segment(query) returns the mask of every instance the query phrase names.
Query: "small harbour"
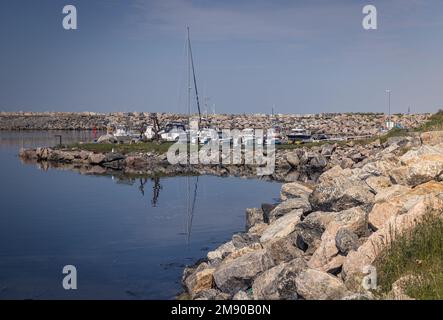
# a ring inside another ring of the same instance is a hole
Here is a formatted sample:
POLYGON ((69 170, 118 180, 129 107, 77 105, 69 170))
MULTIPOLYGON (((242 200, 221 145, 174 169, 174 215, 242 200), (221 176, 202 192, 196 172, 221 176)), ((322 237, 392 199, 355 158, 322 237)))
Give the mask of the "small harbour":
POLYGON ((65 143, 94 140, 93 131, 1 131, 0 136, 0 156, 2 160, 2 210, 0 216, 0 299, 7 299, 89 299, 173 299, 181 290, 181 277, 185 266, 193 264, 224 242, 228 241, 234 233, 243 231, 245 227, 245 208, 260 205, 263 201, 273 202, 278 198, 281 184, 254 179, 209 176, 189 177, 184 176, 163 178, 83 175, 67 170, 45 170, 34 165, 24 165, 19 161, 18 152, 21 147, 52 146, 57 143, 57 135, 61 135, 65 143), (69 264, 77 266, 79 290, 65 291, 62 286, 62 268, 69 264))

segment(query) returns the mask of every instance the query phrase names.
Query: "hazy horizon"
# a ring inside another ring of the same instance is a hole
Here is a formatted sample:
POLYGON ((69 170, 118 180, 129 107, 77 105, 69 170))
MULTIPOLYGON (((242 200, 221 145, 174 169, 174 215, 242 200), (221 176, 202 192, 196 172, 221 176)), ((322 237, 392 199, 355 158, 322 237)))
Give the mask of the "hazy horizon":
POLYGON ((443 106, 443 63, 442 59, 443 47, 439 37, 443 30, 443 2, 435 0, 343 1, 287 1, 197 1, 179 0, 161 1, 73 0, 68 2, 45 0, 9 0, 0 2, 0 88, 0 111, 109 112, 161 112, 186 113, 186 59, 185 55, 186 25, 190 26, 196 71, 203 111, 206 101, 211 113, 215 104, 217 113, 235 114, 250 113, 270 113, 274 104, 274 113, 295 114, 362 112, 387 112, 386 88, 391 90, 391 113, 423 113, 434 112, 443 106), (361 23, 363 18, 362 9, 365 4, 376 5, 378 13, 378 30, 363 30, 361 23), (68 4, 75 5, 78 11, 78 30, 62 29, 62 7, 68 4))

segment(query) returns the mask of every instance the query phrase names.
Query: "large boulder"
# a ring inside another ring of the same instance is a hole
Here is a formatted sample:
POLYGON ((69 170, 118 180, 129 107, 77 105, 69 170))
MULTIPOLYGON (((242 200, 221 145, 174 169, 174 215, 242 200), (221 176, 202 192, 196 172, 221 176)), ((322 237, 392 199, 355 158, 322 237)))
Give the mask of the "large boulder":
POLYGON ((328 163, 326 159, 323 155, 315 153, 309 158, 309 166, 311 170, 320 170, 326 167, 328 163))
POLYGON ((287 236, 295 230, 295 226, 300 222, 300 220, 304 210, 295 210, 276 220, 272 223, 269 226, 264 232, 260 238, 260 242, 264 243, 268 241, 277 239, 278 238, 282 238, 287 236))
POLYGON ((330 157, 333 153, 336 147, 336 145, 326 144, 324 144, 321 149, 321 155, 326 157, 330 157))
POLYGON ((321 237, 325 230, 328 224, 333 220, 333 216, 328 212, 317 211, 309 214, 305 219, 296 226, 296 232, 297 236, 296 241, 297 246, 308 254, 312 254, 317 249, 321 242, 321 237))
POLYGON ((296 153, 294 152, 286 155, 286 159, 289 165, 293 168, 297 168, 300 164, 300 160, 296 153))
POLYGON ((110 152, 105 154, 105 160, 104 158, 103 162, 113 162, 119 160, 121 160, 125 158, 122 154, 113 152, 110 152))
POLYGON ((270 214, 272 211, 277 205, 277 204, 262 203, 261 207, 263 214, 264 221, 265 223, 269 223, 271 215, 270 214))
POLYGON ((93 165, 97 165, 101 164, 106 161, 106 157, 104 154, 100 153, 90 153, 88 159, 89 163, 93 165))
POLYGON ((371 177, 388 177, 390 172, 395 168, 398 167, 398 158, 391 154, 388 154, 379 159, 376 161, 371 161, 364 165, 358 173, 358 176, 360 179, 368 181, 367 179, 371 177))
POLYGON ((388 196, 390 194, 393 196, 385 198, 382 196, 378 197, 378 203, 377 201, 370 212, 369 211, 368 219, 370 226, 375 230, 381 228, 390 217, 405 213, 417 203, 423 200, 424 197, 428 195, 434 195, 443 192, 443 184, 435 181, 431 181, 420 185, 412 189, 405 187, 391 187, 387 192, 388 196))
POLYGON ((309 200, 306 198, 291 198, 281 203, 272 210, 269 214, 269 222, 272 222, 271 223, 276 220, 288 213, 292 211, 300 209, 305 213, 311 211, 311 206, 309 200))
POLYGON ((433 180, 439 177, 443 172, 443 155, 423 155, 418 157, 415 162, 407 165, 402 166, 391 171, 390 176, 393 181, 398 184, 404 184, 412 186, 416 186, 423 183, 433 180))
POLYGON ((428 144, 433 145, 443 143, 443 131, 431 131, 429 132, 425 132, 420 135, 420 139, 423 144, 428 144))
POLYGON ((215 269, 208 267, 207 263, 201 263, 192 274, 185 279, 185 285, 187 290, 189 294, 193 297, 198 293, 204 290, 213 288, 213 276, 215 269))
POLYGON ((48 161, 59 162, 71 163, 74 159, 75 158, 73 153, 65 151, 59 150, 51 150, 53 151, 49 152, 47 159, 48 161))
POLYGON ((246 229, 248 229, 255 225, 257 223, 264 222, 264 218, 263 211, 261 208, 247 208, 246 211, 246 229))
POLYGON ((337 236, 342 236, 337 233, 344 228, 350 232, 352 232, 357 239, 358 240, 357 234, 361 235, 365 235, 367 231, 367 221, 366 214, 362 209, 358 207, 335 213, 330 213, 327 218, 331 219, 328 223, 325 217, 323 220, 326 225, 326 228, 320 239, 320 243, 313 253, 311 258, 308 263, 309 267, 323 271, 333 273, 339 270, 344 260, 343 253, 337 245, 337 236))
POLYGON ((357 235, 353 232, 347 228, 343 227, 337 231, 335 238, 335 244, 339 252, 344 255, 347 255, 349 251, 353 250, 357 250, 357 249, 359 245, 358 241, 359 239, 357 235))
POLYGON ((356 251, 350 251, 343 264, 342 274, 348 289, 355 291, 364 291, 361 285, 364 275, 364 268, 373 264, 383 251, 399 236, 412 229, 426 214, 437 214, 441 215, 441 210, 443 207, 443 195, 440 193, 435 195, 430 194, 422 198, 404 214, 391 216, 377 231, 370 235, 367 241, 360 246, 356 251))
POLYGON ((217 248, 215 250, 207 252, 207 256, 208 260, 222 259, 229 255, 231 253, 236 250, 236 248, 233 243, 232 240, 221 245, 217 248))
POLYGON ((295 282, 298 295, 307 300, 339 300, 350 294, 349 292, 344 284, 340 279, 325 272, 308 268, 297 276, 295 282))
POLYGON ((297 300, 297 294, 295 281, 298 274, 306 268, 306 262, 301 258, 297 258, 288 262, 276 266, 264 272, 257 277, 252 284, 252 289, 255 300, 297 300))
POLYGON ((252 233, 246 232, 241 232, 243 233, 238 233, 233 235, 232 238, 232 242, 235 248, 238 249, 249 246, 253 244, 258 242, 260 238, 258 235, 252 233))
POLYGON ((293 183, 289 183, 283 184, 282 189, 281 187, 280 197, 282 201, 285 201, 289 199, 296 198, 303 198, 308 199, 310 194, 312 193, 312 189, 298 182, 291 182, 293 183))
POLYGON ((247 295, 249 294, 242 290, 238 292, 233 296, 232 300, 241 300, 239 301, 251 300, 251 299, 250 295, 247 295))
POLYGON ((389 186, 381 189, 377 194, 375 197, 375 203, 379 203, 381 202, 388 201, 393 198, 406 193, 407 192, 411 189, 410 187, 396 184, 396 185, 389 186))
POLYGON ((211 289, 207 289, 197 292, 193 298, 195 300, 226 300, 230 299, 231 296, 216 289, 212 288, 211 289))
POLYGON ((241 256, 235 259, 222 263, 214 273, 214 279, 217 287, 223 292, 233 294, 241 290, 245 290, 251 286, 253 280, 258 274, 267 270, 274 266, 273 260, 269 255, 266 249, 262 249, 241 256))
POLYGON ((368 231, 368 216, 366 212, 360 207, 356 207, 349 209, 338 212, 330 213, 336 223, 342 226, 346 227, 353 232, 359 236, 363 236, 367 235, 368 231))
POLYGON ((376 198, 378 194, 379 195, 384 193, 384 191, 392 185, 390 178, 385 176, 370 176, 365 180, 368 186, 377 193, 376 198))
POLYGON ((287 262, 294 259, 299 257, 303 257, 303 251, 296 246, 296 240, 297 234, 294 232, 283 238, 278 238, 265 243, 263 246, 266 249, 276 265, 283 262, 287 262))
POLYGON ((309 268, 317 269, 326 272, 331 271, 341 266, 336 266, 337 259, 333 259, 338 256, 339 252, 338 248, 336 246, 335 240, 337 232, 341 226, 337 222, 333 221, 328 224, 328 225, 325 231, 322 235, 320 244, 313 254, 308 263, 309 268), (336 263, 331 264, 332 260, 336 263))
POLYGON ((314 209, 326 211, 339 211, 367 204, 372 202, 374 197, 374 193, 368 185, 349 169, 342 170, 338 165, 322 174, 319 179, 319 182, 310 196, 310 201, 314 209))

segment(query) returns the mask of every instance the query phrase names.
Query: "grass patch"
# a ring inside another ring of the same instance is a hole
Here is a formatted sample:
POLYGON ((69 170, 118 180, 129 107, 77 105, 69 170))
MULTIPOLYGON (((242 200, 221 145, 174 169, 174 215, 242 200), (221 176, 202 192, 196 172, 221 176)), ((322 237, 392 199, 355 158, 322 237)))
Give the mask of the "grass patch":
POLYGON ((160 143, 152 142, 139 142, 141 143, 127 144, 107 144, 95 143, 73 144, 63 148, 74 150, 76 149, 95 152, 102 153, 111 152, 113 148, 115 152, 124 154, 135 153, 140 153, 153 152, 161 154, 166 153, 173 142, 164 142, 160 143))
POLYGON ((381 255, 377 260, 376 264, 378 275, 378 282, 382 293, 386 293, 390 291, 393 283, 401 277, 408 275, 412 275, 414 279, 406 285, 406 294, 415 299, 443 299, 443 220, 435 215, 430 214, 419 223, 414 229, 398 237, 381 255))
POLYGON ((400 137, 407 136, 409 135, 409 131, 406 129, 397 128, 393 128, 385 134, 381 136, 380 137, 380 141, 381 143, 385 143, 389 138, 396 137, 400 137))
POLYGON ((417 131, 421 132, 432 131, 436 131, 443 130, 443 110, 439 110, 438 112, 434 114, 429 118, 427 122, 426 122, 417 129, 417 131))

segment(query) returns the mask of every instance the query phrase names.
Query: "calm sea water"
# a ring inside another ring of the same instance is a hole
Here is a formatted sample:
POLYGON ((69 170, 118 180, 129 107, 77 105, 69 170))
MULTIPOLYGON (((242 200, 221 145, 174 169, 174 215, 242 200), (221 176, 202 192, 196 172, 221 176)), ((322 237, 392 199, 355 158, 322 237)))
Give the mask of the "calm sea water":
POLYGON ((32 165, 22 165, 17 156, 20 146, 54 145, 58 139, 53 135, 62 134, 64 143, 93 140, 91 132, 0 132, 0 200, 0 299, 170 299, 181 290, 180 280, 184 266, 204 257, 208 251, 229 240, 233 233, 244 230, 245 220, 244 209, 275 200, 279 196, 280 184, 256 180, 206 176, 194 177, 176 177, 157 180, 145 179, 119 179, 115 177, 87 176, 70 171, 54 170, 43 171, 32 165), (75 265, 78 275, 78 290, 64 290, 62 286, 63 275, 62 270, 65 265, 75 265), (191 208, 195 197, 194 213, 187 208, 191 208))

